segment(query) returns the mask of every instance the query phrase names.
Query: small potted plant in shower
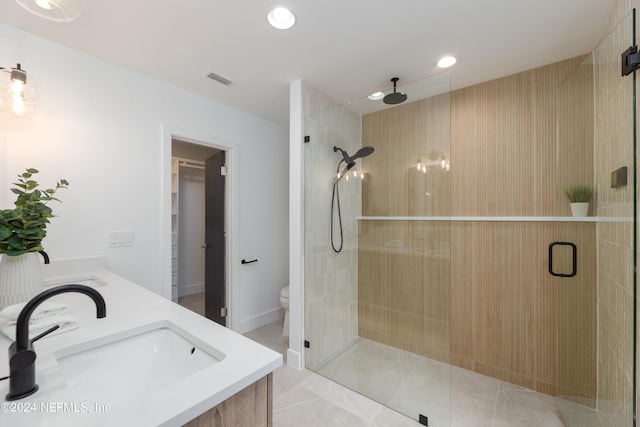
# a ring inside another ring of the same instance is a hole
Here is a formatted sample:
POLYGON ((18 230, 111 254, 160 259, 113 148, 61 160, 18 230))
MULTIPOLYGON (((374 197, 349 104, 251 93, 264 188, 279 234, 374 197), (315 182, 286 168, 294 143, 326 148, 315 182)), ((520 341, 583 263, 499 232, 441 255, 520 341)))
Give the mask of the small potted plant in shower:
POLYGON ((591 187, 583 185, 571 185, 565 192, 565 193, 569 199, 572 216, 577 217, 586 217, 589 209, 589 204, 593 191, 591 187))

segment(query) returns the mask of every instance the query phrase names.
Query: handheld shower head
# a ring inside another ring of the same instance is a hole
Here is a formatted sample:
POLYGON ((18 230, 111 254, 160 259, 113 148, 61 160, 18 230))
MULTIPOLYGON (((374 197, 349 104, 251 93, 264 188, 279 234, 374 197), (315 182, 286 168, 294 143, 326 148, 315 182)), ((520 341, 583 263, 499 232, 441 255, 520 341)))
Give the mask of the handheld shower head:
POLYGON ((342 155, 343 159, 339 162, 338 167, 338 181, 351 169, 356 165, 356 160, 364 157, 368 156, 374 152, 374 148, 370 146, 366 146, 359 149, 353 156, 349 156, 346 151, 338 147, 334 146, 333 148, 334 152, 340 151, 342 155), (340 165, 344 162, 346 166, 340 172, 340 165))
POLYGON ((368 156, 374 152, 374 148, 370 146, 366 146, 359 149, 353 156, 349 156, 346 151, 338 147, 334 146, 333 148, 334 152, 340 151, 342 155, 344 161, 349 167, 353 167, 356 159, 361 158, 368 156))
POLYGON ((370 146, 366 146, 361 148, 350 158, 353 160, 360 158, 362 158, 368 156, 374 152, 374 148, 370 146))
POLYGON ((341 153, 342 157, 338 164, 336 173, 338 173, 333 182, 333 189, 331 205, 331 245, 334 252, 338 253, 342 250, 343 244, 343 233, 341 213, 340 209, 339 184, 343 177, 347 176, 348 171, 356 165, 356 159, 368 156, 374 152, 374 148, 370 146, 366 146, 359 149, 353 156, 349 156, 346 151, 336 146, 334 146, 332 151, 341 153), (340 242, 338 247, 334 240, 334 203, 337 204, 337 207, 340 236, 340 242), (347 165, 340 172, 340 168, 343 162, 347 165))

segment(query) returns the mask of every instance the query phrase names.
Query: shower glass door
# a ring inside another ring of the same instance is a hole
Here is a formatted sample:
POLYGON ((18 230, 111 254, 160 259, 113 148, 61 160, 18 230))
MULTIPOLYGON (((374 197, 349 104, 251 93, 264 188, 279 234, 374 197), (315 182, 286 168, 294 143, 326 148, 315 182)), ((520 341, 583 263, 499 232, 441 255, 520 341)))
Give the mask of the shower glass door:
POLYGON ((451 181, 449 172, 450 150, 450 113, 449 72, 397 87, 409 97, 407 102, 394 106, 366 98, 339 105, 320 92, 309 87, 303 87, 305 111, 305 134, 309 137, 305 147, 305 340, 309 343, 304 356, 307 368, 414 420, 433 427, 448 427, 450 423, 450 227, 451 181), (338 183, 340 217, 337 200, 331 202, 338 164, 343 157, 340 150, 352 155, 365 146, 372 146, 375 152, 360 160, 338 183), (333 247, 343 247, 339 254, 332 249, 331 228, 333 215, 333 247))
POLYGON ((557 411, 567 427, 600 427, 631 426, 634 410, 634 363, 635 329, 634 325, 635 297, 634 262, 636 250, 634 246, 636 190, 634 181, 635 161, 635 75, 621 77, 620 54, 634 44, 634 15, 630 14, 583 61, 557 89, 557 187, 556 210, 559 220, 556 224, 556 238, 549 248, 549 270, 553 275, 556 292, 557 352, 557 411), (566 191, 575 184, 594 188, 587 217, 572 217, 566 191))

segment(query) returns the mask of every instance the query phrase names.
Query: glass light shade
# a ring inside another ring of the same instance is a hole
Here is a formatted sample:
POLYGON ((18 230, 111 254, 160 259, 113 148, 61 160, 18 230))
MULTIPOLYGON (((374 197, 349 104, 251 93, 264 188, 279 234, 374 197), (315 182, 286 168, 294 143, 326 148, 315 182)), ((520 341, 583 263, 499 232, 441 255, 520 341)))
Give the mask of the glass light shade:
POLYGON ((33 111, 39 95, 36 83, 30 75, 26 78, 26 82, 18 79, 11 80, 12 69, 2 69, 0 72, 0 110, 12 116, 23 118, 29 117, 33 111))
POLYGON ((28 11, 38 16, 48 20, 60 22, 68 22, 73 20, 78 17, 82 9, 83 4, 83 0, 16 0, 18 4, 28 11))

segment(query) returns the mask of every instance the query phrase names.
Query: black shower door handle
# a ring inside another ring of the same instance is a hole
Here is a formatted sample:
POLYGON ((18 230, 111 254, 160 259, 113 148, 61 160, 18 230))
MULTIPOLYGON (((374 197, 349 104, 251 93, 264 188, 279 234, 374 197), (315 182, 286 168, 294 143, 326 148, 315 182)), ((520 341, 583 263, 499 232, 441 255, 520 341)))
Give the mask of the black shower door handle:
POLYGON ((559 242, 554 242, 549 245, 549 253, 548 266, 549 272, 552 276, 561 277, 572 277, 576 276, 577 272, 577 248, 575 244, 570 242, 557 241, 559 242), (570 274, 559 273, 553 272, 553 248, 556 246, 570 246, 572 249, 572 270, 570 274))

